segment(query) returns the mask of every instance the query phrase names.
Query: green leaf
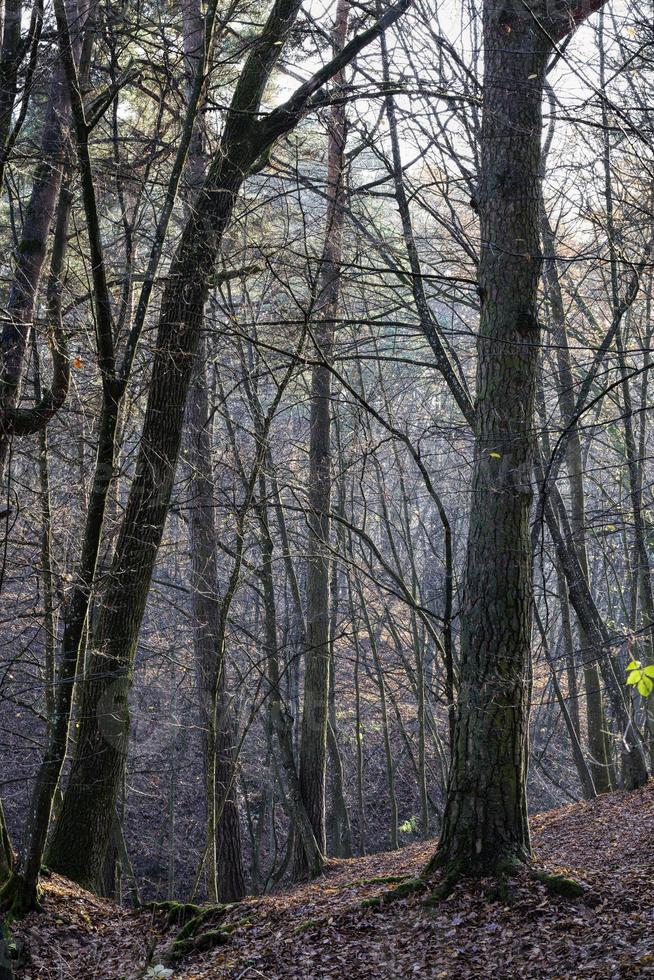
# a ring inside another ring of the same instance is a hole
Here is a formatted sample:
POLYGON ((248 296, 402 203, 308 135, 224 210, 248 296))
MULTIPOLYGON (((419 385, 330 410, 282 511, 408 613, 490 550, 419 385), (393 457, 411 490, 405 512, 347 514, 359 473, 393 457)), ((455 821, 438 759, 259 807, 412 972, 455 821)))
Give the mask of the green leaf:
POLYGON ((639 669, 631 672, 627 678, 626 683, 628 685, 634 685, 638 684, 640 680, 643 672, 639 669))
POLYGON ((645 667, 643 671, 644 675, 650 678, 654 678, 654 665, 648 665, 650 666, 645 667))
POLYGON ((638 692, 644 697, 648 697, 651 693, 654 688, 654 681, 647 677, 643 675, 640 680, 637 686, 638 692))
POLYGON ((626 671, 632 671, 630 670, 641 669, 642 665, 641 661, 637 660, 633 660, 625 667, 626 671))

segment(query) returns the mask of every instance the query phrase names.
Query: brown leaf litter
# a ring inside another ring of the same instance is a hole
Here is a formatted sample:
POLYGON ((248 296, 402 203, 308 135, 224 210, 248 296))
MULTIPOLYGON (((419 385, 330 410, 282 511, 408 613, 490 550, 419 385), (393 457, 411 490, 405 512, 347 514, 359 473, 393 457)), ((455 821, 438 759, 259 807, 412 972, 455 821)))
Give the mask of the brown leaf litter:
POLYGON ((531 820, 536 864, 576 878, 584 884, 584 894, 575 900, 554 894, 528 870, 499 884, 496 880, 462 881, 448 898, 427 906, 423 890, 391 903, 363 905, 397 887, 388 877, 417 877, 434 850, 434 841, 409 846, 399 851, 331 863, 323 878, 267 897, 253 897, 202 923, 200 933, 218 927, 225 942, 176 962, 166 962, 179 927, 166 928, 161 913, 128 911, 92 895, 56 875, 45 881, 45 913, 33 913, 12 930, 24 947, 26 960, 16 975, 24 980, 133 980, 144 975, 148 954, 154 949, 150 964, 168 964, 174 980, 367 980, 371 978, 541 978, 545 980, 654 977, 654 781, 634 793, 617 793, 536 816, 531 820))

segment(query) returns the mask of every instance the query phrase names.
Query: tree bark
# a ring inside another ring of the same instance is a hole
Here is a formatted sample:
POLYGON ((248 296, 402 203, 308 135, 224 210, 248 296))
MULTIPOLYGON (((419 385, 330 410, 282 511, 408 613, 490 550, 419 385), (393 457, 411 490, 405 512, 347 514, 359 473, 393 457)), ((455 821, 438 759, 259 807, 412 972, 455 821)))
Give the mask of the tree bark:
MULTIPOLYGON (((43 266, 46 256, 49 232, 57 203, 68 156, 67 139, 70 120, 70 103, 63 64, 60 57, 53 68, 41 139, 40 162, 35 172, 29 201, 26 209, 0 337, 0 351, 2 362, 2 373, 0 377, 0 481, 3 477, 11 433, 11 411, 17 403, 25 355, 43 266)), ((83 30, 76 12, 75 21, 75 54, 79 55, 83 30)))
MULTIPOLYGON (((319 317, 312 332, 318 360, 312 369, 308 505, 308 542, 304 693, 299 764, 299 777, 302 796, 320 851, 326 853, 325 803, 330 653, 330 620, 329 555, 331 488, 331 366, 334 340, 334 323, 338 309, 343 227, 343 178, 345 139, 345 107, 337 102, 332 106, 327 155, 327 188, 328 198, 320 288, 317 307, 319 317)), ((347 32, 349 0, 339 0, 332 35, 334 54, 342 50, 347 32)), ((294 875, 301 878, 308 870, 307 859, 298 836, 294 859, 294 875)), ((342 71, 334 78, 336 90, 343 85, 344 79, 342 71)))
POLYGON ((402 0, 299 88, 287 101, 259 120, 260 105, 266 85, 299 11, 299 0, 276 0, 260 35, 252 45, 236 85, 221 141, 172 261, 162 299, 147 408, 133 480, 115 550, 110 581, 94 635, 89 662, 89 678, 83 693, 80 725, 68 786, 49 852, 49 866, 92 888, 98 881, 111 830, 111 817, 126 760, 129 723, 127 696, 131 685, 137 641, 170 499, 183 427, 186 400, 210 281, 220 245, 242 183, 271 145, 295 126, 319 89, 363 48, 404 12, 410 0, 402 0))
MULTIPOLYGON (((552 315, 559 377, 559 401, 562 423, 569 432, 565 458, 570 492, 570 521, 576 551, 582 570, 588 582, 588 570, 582 452, 578 426, 575 417, 575 386, 570 356, 562 295, 555 258, 556 243, 548 218, 543 209, 541 216, 541 228, 545 255, 544 278, 552 315)), ((598 652, 592 645, 588 636, 580 625, 579 630, 579 644, 582 659, 586 707, 586 720, 590 770, 597 793, 609 792, 611 788, 611 761, 599 670, 597 662, 598 652)))
POLYGON ((189 539, 192 566, 194 642, 198 694, 199 698, 207 800, 207 827, 209 891, 211 900, 229 902, 241 900, 245 893, 241 847, 240 823, 236 792, 234 747, 235 727, 226 686, 224 643, 220 628, 220 602, 210 438, 207 426, 209 417, 206 377, 206 345, 201 338, 197 355, 195 379, 190 393, 187 417, 190 447, 189 460, 192 470, 189 539))
POLYGON ((437 861, 452 871, 495 872, 502 864, 528 860, 530 852, 526 797, 528 719, 531 685, 532 564, 529 525, 534 440, 533 417, 539 338, 536 304, 540 269, 538 176, 540 154, 542 85, 550 46, 532 20, 488 0, 484 5, 484 94, 478 203, 482 246, 478 274, 481 311, 478 351, 475 453, 461 638, 460 687, 448 794, 437 861))
POLYGON ((545 72, 551 48, 603 2, 574 2, 564 11, 540 3, 522 8, 485 0, 483 9, 484 77, 478 205, 481 247, 478 275, 481 307, 478 351, 474 465, 462 620, 460 683, 452 762, 440 846, 430 866, 443 865, 450 874, 495 873, 507 865, 526 861, 531 857, 526 795, 529 711, 531 687, 532 553, 529 519, 536 446, 533 422, 540 338, 537 310, 537 291, 542 261, 539 238, 542 101, 545 72))

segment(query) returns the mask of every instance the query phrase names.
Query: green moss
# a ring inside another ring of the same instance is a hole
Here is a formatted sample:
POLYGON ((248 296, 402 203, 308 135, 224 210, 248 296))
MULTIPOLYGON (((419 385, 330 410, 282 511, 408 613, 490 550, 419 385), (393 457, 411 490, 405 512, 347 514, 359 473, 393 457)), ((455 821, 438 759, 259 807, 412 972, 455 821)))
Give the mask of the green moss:
POLYGON ((304 932, 322 925, 325 923, 326 919, 323 917, 321 918, 309 919, 302 922, 292 930, 294 934, 298 934, 304 932))
POLYGON ((17 965, 20 959, 22 945, 17 942, 12 935, 5 920, 0 926, 0 956, 7 957, 13 966, 17 965))
POLYGON ((429 905, 434 905, 443 900, 447 899, 463 876, 463 862, 458 860, 453 862, 446 867, 442 880, 431 892, 428 901, 429 905))
MULTIPOLYGON (((426 883, 420 878, 409 878, 405 876, 400 878, 400 882, 396 888, 381 895, 364 900, 361 904, 361 907, 375 907, 401 900, 409 896, 418 892, 425 891, 427 887, 426 883)), ((390 880, 397 880, 393 876, 390 880)), ((385 879, 377 879, 382 882, 385 879)))
POLYGON ((201 908, 199 912, 187 921, 180 931, 175 942, 184 940, 196 935, 199 929, 207 919, 222 916, 234 906, 231 904, 219 904, 217 905, 212 905, 201 908))
POLYGON ((22 918, 31 911, 44 911, 41 903, 42 893, 41 887, 37 884, 36 889, 28 887, 24 877, 20 874, 14 873, 0 890, 0 906, 5 914, 5 921, 9 924, 22 918))
POLYGON ((232 930, 247 928, 253 925, 255 920, 251 918, 246 918, 238 920, 231 925, 232 930))
POLYGON ((550 893, 571 899, 583 896, 585 890, 582 884, 577 880, 562 874, 555 873, 551 873, 542 870, 538 870, 534 872, 536 878, 545 885, 550 893))
POLYGON ((420 878, 408 878, 400 883, 395 889, 386 894, 385 899, 386 902, 391 902, 403 899, 417 892, 422 892, 428 889, 424 880, 420 878))
POLYGON ((152 912, 166 914, 166 928, 172 925, 183 925, 201 913, 203 907, 198 904, 169 900, 171 901, 152 902, 142 907, 152 912))
POLYGON ((198 935, 183 939, 177 939, 173 945, 172 957, 176 959, 187 955, 193 952, 205 951, 219 945, 224 945, 229 942, 231 930, 225 927, 209 930, 198 935))
POLYGON ((520 871, 524 869, 524 863, 514 858, 510 859, 506 859, 499 862, 496 869, 498 875, 504 875, 510 877, 515 877, 520 871))

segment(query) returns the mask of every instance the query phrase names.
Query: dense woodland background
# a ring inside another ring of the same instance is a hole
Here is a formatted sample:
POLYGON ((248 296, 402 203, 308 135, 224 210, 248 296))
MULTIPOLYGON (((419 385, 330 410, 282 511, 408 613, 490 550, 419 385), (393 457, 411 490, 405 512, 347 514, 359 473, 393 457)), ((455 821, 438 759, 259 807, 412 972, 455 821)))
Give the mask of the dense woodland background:
MULTIPOLYGON (((484 37, 481 3, 419 0, 390 9, 340 0, 334 4, 229 0, 5 2, 0 77, 2 407, 0 792, 8 834, 29 884, 44 863, 127 904, 145 898, 240 897, 316 871, 327 856, 364 855, 441 833, 460 687, 462 608, 473 468, 503 464, 504 445, 480 442, 477 417, 479 313, 492 298, 477 274, 489 221, 517 220, 525 199, 538 213, 539 255, 516 233, 514 249, 538 288, 535 317, 517 323, 535 365, 533 432, 536 465, 518 491, 527 501, 534 588, 531 661, 518 665, 522 701, 530 700, 528 798, 532 813, 638 782, 624 750, 654 766, 654 716, 649 675, 626 675, 627 663, 652 664, 654 524, 651 399, 654 202, 652 8, 642 0, 566 7, 570 29, 553 32, 533 73, 517 53, 515 96, 542 103, 542 154, 511 205, 514 159, 503 162, 506 197, 484 194, 482 116, 505 110, 483 101, 484 37)), ((530 597, 505 590, 491 567, 478 569, 482 593, 510 634, 530 597)), ((488 533, 510 569, 522 530, 490 515, 488 533)), ((508 51, 525 24, 486 0, 487 25, 499 15, 508 51)), ((466 697, 474 700, 486 677, 467 671, 466 697)))

